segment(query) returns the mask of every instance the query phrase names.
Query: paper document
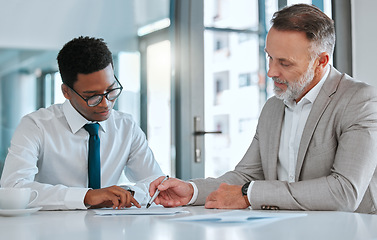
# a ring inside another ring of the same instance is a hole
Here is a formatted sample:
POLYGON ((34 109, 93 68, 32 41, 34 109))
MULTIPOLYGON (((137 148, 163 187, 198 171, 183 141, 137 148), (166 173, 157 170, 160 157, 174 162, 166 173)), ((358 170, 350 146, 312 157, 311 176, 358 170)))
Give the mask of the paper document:
POLYGON ((230 223, 249 222, 272 221, 290 218, 298 217, 302 217, 308 215, 305 213, 270 213, 266 212, 266 213, 249 210, 250 211, 240 210, 233 210, 233 211, 214 214, 198 215, 179 218, 172 219, 172 221, 184 221, 207 222, 217 222, 230 223))
POLYGON ((95 214, 98 215, 172 215, 180 213, 188 213, 188 211, 185 211, 183 207, 175 208, 165 208, 162 206, 153 206, 147 209, 143 206, 140 208, 134 207, 122 209, 114 209, 110 208, 94 210, 95 214))

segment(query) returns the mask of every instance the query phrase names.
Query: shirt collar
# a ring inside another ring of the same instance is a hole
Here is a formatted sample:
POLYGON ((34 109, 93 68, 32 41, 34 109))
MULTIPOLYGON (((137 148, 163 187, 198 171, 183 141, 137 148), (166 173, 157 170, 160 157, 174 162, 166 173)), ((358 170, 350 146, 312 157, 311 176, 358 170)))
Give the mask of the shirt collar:
MULTIPOLYGON (((74 134, 82 128, 85 124, 94 122, 89 121, 80 114, 72 105, 69 100, 66 100, 63 104, 63 112, 69 125, 71 130, 74 134)), ((103 132, 106 132, 108 126, 108 122, 111 117, 112 119, 112 113, 109 118, 107 120, 99 122, 100 128, 103 132)))
MULTIPOLYGON (((329 74, 330 68, 328 64, 327 69, 324 75, 318 83, 308 92, 305 95, 297 104, 299 104, 303 102, 307 102, 314 103, 325 81, 329 74)), ((284 99, 284 103, 287 107, 292 108, 296 105, 295 101, 293 100, 289 101, 285 101, 284 99)))

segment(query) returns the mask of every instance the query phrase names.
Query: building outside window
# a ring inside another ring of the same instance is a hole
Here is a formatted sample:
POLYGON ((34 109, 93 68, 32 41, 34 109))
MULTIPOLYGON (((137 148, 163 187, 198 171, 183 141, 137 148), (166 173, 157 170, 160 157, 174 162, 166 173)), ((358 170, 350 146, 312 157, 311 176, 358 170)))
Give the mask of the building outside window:
POLYGON ((204 25, 206 29, 204 33, 205 65, 205 130, 221 130, 222 134, 205 135, 205 177, 217 177, 230 170, 240 161, 250 144, 254 136, 260 111, 267 99, 273 95, 272 82, 267 76, 266 57, 264 51, 264 37, 260 27, 264 20, 266 33, 270 27, 270 20, 273 14, 284 2, 288 5, 299 3, 315 4, 331 17, 331 0, 293 0, 289 1, 267 0, 238 0, 236 5, 230 0, 205 0, 204 5, 204 25), (258 18, 261 10, 265 14, 265 19, 258 18), (263 8, 257 4, 264 4, 263 8))

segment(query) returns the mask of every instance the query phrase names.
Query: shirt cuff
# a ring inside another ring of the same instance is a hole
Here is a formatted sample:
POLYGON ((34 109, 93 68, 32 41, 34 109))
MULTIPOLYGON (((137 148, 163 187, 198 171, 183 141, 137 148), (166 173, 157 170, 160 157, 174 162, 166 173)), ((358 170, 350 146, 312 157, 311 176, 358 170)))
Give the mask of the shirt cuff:
POLYGON ((84 201, 85 196, 87 192, 90 189, 84 188, 72 188, 70 187, 66 193, 64 201, 67 208, 70 209, 87 209, 87 206, 85 206, 84 201))
POLYGON ((254 181, 251 181, 249 185, 247 193, 247 197, 249 201, 250 204, 249 209, 252 209, 251 204, 251 190, 254 183, 254 181))
POLYGON ((193 182, 189 182, 193 187, 194 191, 193 195, 191 199, 187 205, 191 205, 197 200, 198 194, 198 189, 195 183, 193 182))

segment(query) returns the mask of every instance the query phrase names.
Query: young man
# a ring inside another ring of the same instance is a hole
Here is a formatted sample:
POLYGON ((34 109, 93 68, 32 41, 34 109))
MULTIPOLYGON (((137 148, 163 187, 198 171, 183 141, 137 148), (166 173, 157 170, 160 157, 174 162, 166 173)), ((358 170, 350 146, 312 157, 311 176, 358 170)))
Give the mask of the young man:
POLYGON ((333 21, 316 7, 304 4, 287 7, 275 13, 272 20, 272 27, 267 36, 265 50, 269 59, 269 68, 268 75, 274 82, 275 97, 270 98, 266 103, 261 113, 255 136, 245 155, 233 171, 228 172, 219 178, 197 179, 187 182, 172 178, 159 186, 162 177, 150 184, 150 194, 153 194, 157 186, 161 192, 155 203, 167 206, 176 206, 188 204, 204 205, 208 208, 231 208, 274 209, 307 210, 332 210, 369 213, 375 213, 377 205, 377 94, 375 88, 354 80, 350 77, 340 73, 329 64, 335 44, 335 33, 333 21))
POLYGON ((121 208, 133 205, 140 207, 139 202, 146 202, 149 197, 147 193, 150 181, 155 179, 163 174, 148 145, 145 136, 129 115, 112 109, 123 88, 114 74, 112 55, 107 46, 102 39, 80 37, 72 40, 63 47, 57 57, 59 68, 63 82, 62 87, 63 94, 67 100, 62 104, 55 104, 45 109, 41 109, 23 117, 13 136, 2 175, 1 182, 1 187, 29 187, 38 191, 39 195, 34 205, 43 206, 43 209, 85 209, 89 207, 106 207, 121 208), (136 191, 134 199, 130 191, 116 185, 123 171, 130 181, 139 182, 133 187, 136 191), (88 124, 98 130, 98 136, 93 132, 93 141, 97 142, 97 147, 91 144, 91 130, 86 128, 88 124), (96 162, 91 163, 91 156, 96 156, 96 162), (94 169, 93 173, 88 173, 88 169, 94 169))

